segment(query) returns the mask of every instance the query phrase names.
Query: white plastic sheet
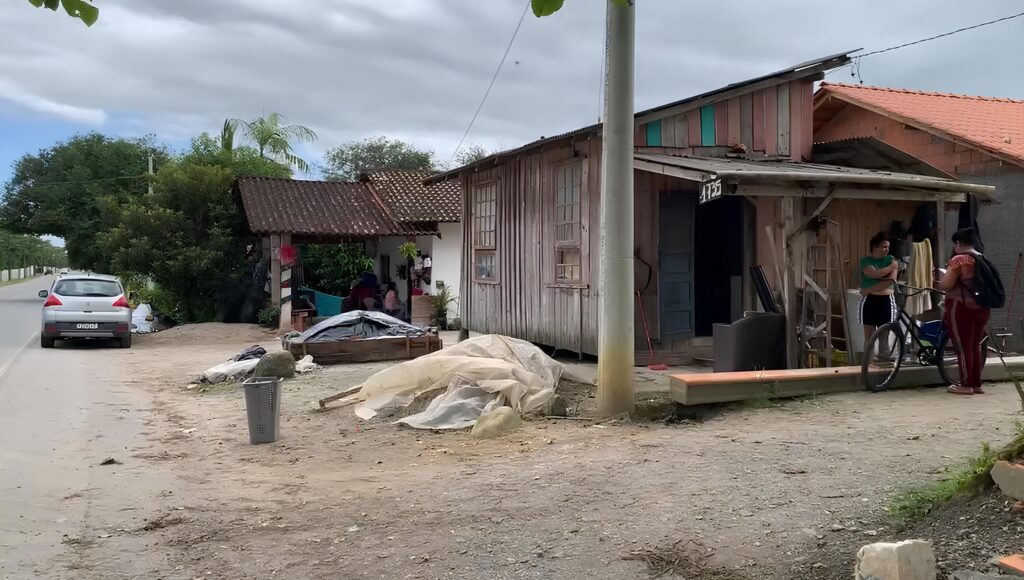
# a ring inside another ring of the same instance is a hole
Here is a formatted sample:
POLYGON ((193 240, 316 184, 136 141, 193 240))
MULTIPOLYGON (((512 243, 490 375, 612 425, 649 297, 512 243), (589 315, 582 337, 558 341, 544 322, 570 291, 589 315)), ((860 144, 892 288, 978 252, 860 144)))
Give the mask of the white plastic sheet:
POLYGON ((408 406, 418 395, 431 391, 447 389, 432 401, 424 411, 397 421, 415 428, 430 429, 458 429, 472 426, 483 412, 502 406, 508 406, 523 414, 539 412, 553 395, 563 371, 562 366, 529 342, 497 335, 488 335, 468 340, 441 351, 399 364, 370 377, 361 387, 359 392, 347 398, 342 402, 358 402, 354 412, 363 419, 370 419, 382 410, 408 406))
POLYGON ((141 334, 154 332, 152 310, 149 304, 142 304, 134 309, 132 317, 133 332, 141 334))
POLYGON ((222 363, 208 369, 202 374, 201 379, 207 383, 215 384, 229 380, 241 380, 247 377, 252 373, 259 362, 260 358, 254 358, 238 361, 230 361, 222 363))

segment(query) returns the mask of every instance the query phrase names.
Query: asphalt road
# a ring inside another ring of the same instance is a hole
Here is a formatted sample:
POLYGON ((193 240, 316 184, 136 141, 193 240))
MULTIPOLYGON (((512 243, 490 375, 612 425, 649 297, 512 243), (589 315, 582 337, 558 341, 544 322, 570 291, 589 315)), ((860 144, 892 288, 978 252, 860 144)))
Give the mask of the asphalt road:
POLYGON ((0 578, 53 578, 104 577, 149 577, 158 564, 144 557, 133 557, 130 536, 117 531, 145 520, 157 499, 182 488, 176 476, 137 458, 153 451, 155 444, 146 437, 154 420, 151 402, 144 392, 126 385, 124 363, 131 352, 101 343, 60 343, 56 349, 40 349, 38 338, 41 303, 36 292, 49 286, 52 276, 0 288, 0 578), (109 456, 122 463, 105 466, 99 465, 109 456))

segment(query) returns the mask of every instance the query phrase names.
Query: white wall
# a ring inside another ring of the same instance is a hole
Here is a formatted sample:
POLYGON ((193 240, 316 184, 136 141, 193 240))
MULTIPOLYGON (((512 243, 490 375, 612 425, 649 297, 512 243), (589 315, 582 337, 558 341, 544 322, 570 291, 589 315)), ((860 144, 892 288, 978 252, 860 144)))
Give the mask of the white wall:
MULTIPOLYGON (((441 281, 447 286, 451 287, 454 294, 459 296, 461 273, 462 228, 460 223, 441 223, 439 227, 441 238, 433 236, 419 236, 414 241, 422 254, 431 257, 432 265, 430 285, 422 284, 420 288, 427 294, 434 294, 437 289, 437 282, 441 281)), ((390 278, 397 286, 400 299, 408 301, 405 281, 398 280, 395 274, 397 265, 406 263, 397 249, 407 240, 402 237, 385 237, 380 239, 374 258, 377 264, 376 273, 382 284, 385 278, 381 265, 380 255, 390 256, 390 278)), ((458 302, 449 307, 449 321, 458 316, 458 302)))
MULTIPOLYGON (((439 228, 441 233, 441 239, 433 238, 432 271, 432 285, 436 289, 436 281, 443 281, 445 285, 451 288, 454 295, 460 296, 462 241, 463 235, 461 223, 442 223, 439 228)), ((449 306, 449 321, 458 317, 459 307, 458 302, 449 306)))

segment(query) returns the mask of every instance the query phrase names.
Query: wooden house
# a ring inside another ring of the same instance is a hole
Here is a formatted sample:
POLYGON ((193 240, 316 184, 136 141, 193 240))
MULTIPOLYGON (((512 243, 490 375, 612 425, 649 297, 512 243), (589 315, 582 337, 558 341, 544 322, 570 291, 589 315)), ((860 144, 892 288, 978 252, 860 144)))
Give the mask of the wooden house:
MULTIPOLYGON (((987 255, 1003 273, 1004 283, 1010 292, 1014 278, 1018 278, 1019 256, 1024 247, 1019 241, 1019 231, 1024 215, 1024 100, 830 83, 822 83, 814 99, 814 158, 851 166, 917 172, 952 177, 968 182, 997 186, 998 211, 980 211, 977 220, 987 255)), ((1010 324, 1014 337, 1008 345, 1015 350, 1024 347, 1021 327, 1011 309, 1024 304, 1024 289, 1018 284, 1006 307, 993 313, 993 324, 1010 324)), ((950 210, 944 218, 947 231, 957 226, 958 215, 950 210)))
MULTIPOLYGON (((870 236, 888 223, 888 216, 909 214, 920 201, 956 202, 972 189, 984 195, 992 188, 967 186, 950 179, 811 164, 814 84, 827 70, 848 63, 848 55, 840 53, 635 114, 635 284, 638 297, 636 343, 645 345, 644 318, 659 350, 688 352, 711 336, 713 323, 730 323, 758 306, 748 268, 761 264, 772 286, 784 294, 790 314, 790 365, 796 365, 796 288, 804 286, 805 255, 814 244, 806 229, 826 218, 839 226, 843 268, 859 259, 870 236)), ((505 334, 568 351, 592 354, 597 353, 602 127, 593 125, 499 153, 433 179, 461 178, 463 193, 464 240, 461 312, 463 326, 474 331, 505 334)), ((832 280, 836 288, 848 286, 849 280, 832 280)))

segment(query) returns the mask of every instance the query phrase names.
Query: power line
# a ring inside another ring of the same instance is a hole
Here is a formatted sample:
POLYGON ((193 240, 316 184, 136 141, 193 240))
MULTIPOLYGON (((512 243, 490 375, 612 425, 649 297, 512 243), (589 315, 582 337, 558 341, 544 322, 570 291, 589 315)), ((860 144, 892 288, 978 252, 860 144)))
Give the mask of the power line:
POLYGON ((945 33, 895 46, 884 49, 873 51, 856 57, 860 59, 865 57, 879 54, 934 40, 956 34, 962 32, 990 25, 1024 16, 1024 12, 1016 14, 958 29, 945 33))
POLYGON ((99 183, 118 180, 135 180, 150 177, 146 174, 141 175, 112 177, 108 178, 99 178, 87 180, 59 181, 51 181, 28 184, 18 184, 27 188, 33 188, 57 185, 74 185, 99 183))
POLYGON ((484 105, 509 54, 511 49, 524 21, 531 4, 530 0, 527 0, 522 14, 519 19, 512 36, 486 90, 464 134, 453 152, 451 159, 454 160, 458 152, 461 148, 465 140, 468 136, 484 105))
POLYGON ((863 58, 889 52, 957 34, 963 32, 968 31, 1017 18, 1024 16, 1024 12, 1019 13, 972 25, 929 37, 878 50, 855 56, 850 64, 844 66, 827 72, 826 74, 834 74, 849 68, 851 69, 851 76, 860 77, 860 63, 863 58))

